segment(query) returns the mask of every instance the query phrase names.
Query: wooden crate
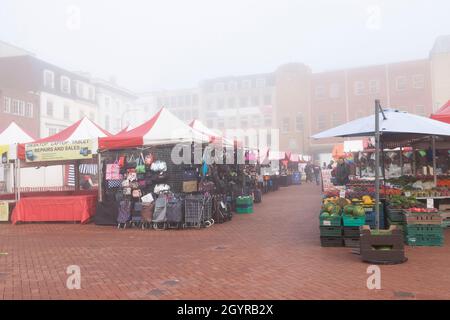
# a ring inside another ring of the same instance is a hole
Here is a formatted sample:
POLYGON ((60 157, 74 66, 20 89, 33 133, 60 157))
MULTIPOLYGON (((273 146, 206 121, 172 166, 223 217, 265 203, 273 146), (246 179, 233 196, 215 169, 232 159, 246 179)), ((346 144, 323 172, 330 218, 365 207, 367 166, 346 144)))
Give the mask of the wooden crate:
POLYGON ((361 232, 360 247, 361 256, 363 261, 376 264, 396 264, 405 262, 406 258, 404 252, 404 240, 402 231, 393 225, 389 230, 389 234, 378 235, 372 234, 371 230, 369 226, 363 226, 361 232), (385 247, 389 247, 389 250, 384 250, 385 247))

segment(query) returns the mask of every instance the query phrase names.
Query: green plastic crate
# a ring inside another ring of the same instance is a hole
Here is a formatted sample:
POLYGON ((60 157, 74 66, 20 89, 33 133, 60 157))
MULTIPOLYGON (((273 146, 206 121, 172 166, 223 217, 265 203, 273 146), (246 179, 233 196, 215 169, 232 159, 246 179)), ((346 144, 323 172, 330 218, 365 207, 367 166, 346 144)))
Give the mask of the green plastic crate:
POLYGON ((246 207, 237 207, 236 209, 236 213, 240 214, 244 214, 253 213, 253 206, 250 206, 246 207))
POLYGON ((320 225, 321 226, 340 226, 342 225, 342 221, 341 216, 335 217, 324 218, 320 216, 319 215, 320 225))
POLYGON ((366 217, 364 216, 360 217, 356 217, 347 215, 343 215, 343 225, 346 226, 361 226, 365 224, 366 217))
POLYGON ((246 196, 241 196, 236 198, 236 205, 239 206, 249 206, 253 204, 253 200, 252 197, 246 196))
POLYGON ((407 245, 412 246, 443 246, 444 242, 444 238, 442 237, 427 237, 411 236, 407 236, 405 241, 407 245))
POLYGON ((333 227, 321 226, 320 229, 320 236, 323 237, 338 237, 342 236, 342 227, 333 227))
POLYGON ((405 228, 405 232, 407 236, 423 236, 442 237, 443 235, 443 230, 441 225, 406 225, 405 228))

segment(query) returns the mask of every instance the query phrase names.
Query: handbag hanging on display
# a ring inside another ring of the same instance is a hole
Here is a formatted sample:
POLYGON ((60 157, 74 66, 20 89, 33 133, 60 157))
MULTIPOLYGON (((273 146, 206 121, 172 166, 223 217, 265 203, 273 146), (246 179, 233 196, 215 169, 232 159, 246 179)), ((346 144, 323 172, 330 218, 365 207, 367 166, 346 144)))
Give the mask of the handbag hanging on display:
POLYGON ((168 175, 167 172, 163 171, 162 172, 154 173, 154 175, 152 177, 155 182, 155 183, 159 183, 164 182, 168 179, 168 175))
POLYGON ((122 178, 120 172, 120 167, 118 163, 118 162, 117 158, 115 162, 111 164, 107 164, 106 167, 105 179, 108 180, 119 180, 122 178))
POLYGON ((142 191, 139 189, 133 189, 132 192, 132 197, 135 198, 140 198, 142 195, 142 191))
POLYGON ((135 159, 133 154, 130 155, 130 156, 126 158, 126 162, 124 167, 128 169, 135 169, 136 167, 136 159, 135 159))
POLYGON ((123 194, 126 195, 131 195, 132 190, 131 187, 126 187, 124 188, 123 189, 123 194))
POLYGON ((145 178, 144 180, 138 180, 139 189, 140 188, 145 188, 147 185, 145 178))
POLYGON ((130 181, 127 179, 126 179, 121 182, 121 186, 125 188, 125 187, 129 187, 130 185, 130 181))
POLYGON ((118 164, 120 168, 121 168, 125 167, 126 159, 127 158, 123 155, 119 157, 118 160, 118 164))
POLYGON ((130 182, 130 187, 133 189, 138 189, 139 187, 139 183, 137 181, 134 181, 130 182))
POLYGON ((136 173, 141 174, 145 174, 146 170, 146 166, 145 166, 143 154, 141 153, 139 157, 136 161, 136 173))
POLYGON ((135 202, 134 205, 134 211, 139 212, 143 211, 142 210, 142 202, 135 202))
POLYGON ((121 180, 108 180, 106 181, 107 187, 108 189, 112 189, 121 187, 122 183, 123 180, 119 179, 121 180))
POLYGON ((148 153, 145 157, 144 160, 145 166, 150 167, 154 161, 154 157, 152 153, 148 153))

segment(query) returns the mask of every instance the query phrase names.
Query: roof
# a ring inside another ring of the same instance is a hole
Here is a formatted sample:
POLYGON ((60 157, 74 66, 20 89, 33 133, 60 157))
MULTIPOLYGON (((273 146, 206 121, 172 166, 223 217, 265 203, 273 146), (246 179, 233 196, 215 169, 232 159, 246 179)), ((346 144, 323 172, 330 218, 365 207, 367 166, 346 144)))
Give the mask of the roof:
POLYGON ((442 35, 437 38, 432 49, 430 53, 431 55, 435 54, 450 53, 450 35, 442 35))
POLYGON ((0 145, 8 144, 21 143, 25 143, 34 141, 35 140, 34 136, 29 134, 19 126, 13 121, 4 130, 0 132, 0 145))

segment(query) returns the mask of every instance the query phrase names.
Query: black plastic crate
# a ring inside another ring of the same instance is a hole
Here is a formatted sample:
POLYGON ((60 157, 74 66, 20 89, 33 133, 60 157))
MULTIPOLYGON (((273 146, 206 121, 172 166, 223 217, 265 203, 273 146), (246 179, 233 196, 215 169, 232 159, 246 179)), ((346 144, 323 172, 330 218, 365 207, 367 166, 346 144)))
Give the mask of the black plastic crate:
POLYGON ((342 247, 344 246, 344 242, 342 237, 320 237, 321 245, 323 247, 342 247))
POLYGON ((359 248, 360 246, 360 237, 357 237, 353 238, 344 238, 344 246, 346 247, 355 248, 359 248))
POLYGON ((360 236, 360 227, 343 227, 343 236, 349 238, 359 238, 360 236))

